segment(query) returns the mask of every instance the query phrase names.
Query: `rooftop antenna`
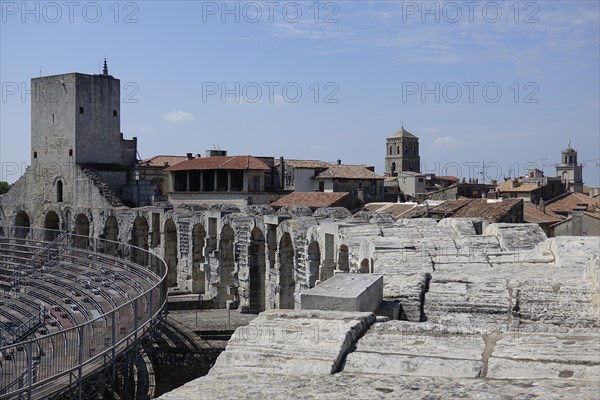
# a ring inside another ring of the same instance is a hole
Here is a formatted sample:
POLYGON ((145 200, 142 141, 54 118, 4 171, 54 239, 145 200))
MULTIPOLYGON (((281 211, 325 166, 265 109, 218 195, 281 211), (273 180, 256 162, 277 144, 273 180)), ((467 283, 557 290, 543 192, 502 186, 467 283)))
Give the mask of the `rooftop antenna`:
POLYGON ((108 69, 107 62, 106 58, 104 58, 103 73, 103 75, 108 75, 108 69))
POLYGON ((541 158, 541 170, 543 174, 544 172, 544 167, 545 163, 544 162, 548 159, 546 158, 541 158))
POLYGON ((41 78, 42 76, 42 69, 40 66, 39 75, 41 78))

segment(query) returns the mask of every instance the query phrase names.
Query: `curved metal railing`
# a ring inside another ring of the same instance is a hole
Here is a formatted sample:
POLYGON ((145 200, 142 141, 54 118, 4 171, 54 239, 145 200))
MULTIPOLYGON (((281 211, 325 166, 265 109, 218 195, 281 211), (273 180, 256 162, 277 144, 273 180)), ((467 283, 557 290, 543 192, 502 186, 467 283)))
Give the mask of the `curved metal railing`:
MULTIPOLYGON (((79 259, 87 268, 98 269, 99 274, 121 270, 133 275, 147 287, 141 293, 137 289, 132 297, 127 293, 126 301, 115 308, 75 325, 19 342, 0 347, 0 399, 19 398, 48 398, 69 389, 77 389, 86 378, 115 363, 118 358, 137 344, 140 339, 156 330, 166 315, 167 295, 167 266, 161 258, 141 248, 113 241, 36 228, 8 227, 0 237, 0 263, 7 263, 11 255, 18 254, 17 260, 26 260, 19 265, 25 270, 43 275, 47 264, 67 259, 74 265, 79 259)), ((11 301, 10 295, 5 301, 11 301)), ((12 297, 19 295, 13 292, 12 297)))

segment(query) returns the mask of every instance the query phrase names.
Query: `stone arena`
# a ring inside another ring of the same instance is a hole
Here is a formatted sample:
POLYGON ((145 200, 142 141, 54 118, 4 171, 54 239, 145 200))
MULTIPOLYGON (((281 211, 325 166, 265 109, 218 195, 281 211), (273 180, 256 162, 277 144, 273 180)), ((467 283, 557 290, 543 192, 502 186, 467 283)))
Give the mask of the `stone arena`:
POLYGON ((196 296, 206 309, 225 309, 258 316, 248 324, 238 328, 208 374, 159 397, 165 399, 228 398, 390 398, 444 399, 449 398, 570 398, 597 399, 600 388, 600 238, 583 236, 548 237, 538 224, 489 223, 479 218, 395 219, 391 214, 332 207, 283 206, 277 210, 267 204, 204 204, 200 201, 174 205, 165 200, 142 206, 129 203, 134 188, 128 177, 135 160, 136 140, 125 140, 120 130, 119 82, 105 70, 103 75, 70 74, 34 79, 34 83, 72 81, 75 103, 32 105, 32 165, 0 200, 0 237, 16 231, 18 239, 31 239, 34 232, 44 228, 46 243, 65 230, 79 236, 74 247, 92 251, 94 241, 116 242, 141 250, 122 255, 118 246, 110 250, 111 255, 143 266, 147 252, 163 259, 167 267, 166 282, 171 297, 184 293, 196 296), (101 130, 110 160, 95 150, 101 130), (93 126, 90 113, 104 122, 93 126))

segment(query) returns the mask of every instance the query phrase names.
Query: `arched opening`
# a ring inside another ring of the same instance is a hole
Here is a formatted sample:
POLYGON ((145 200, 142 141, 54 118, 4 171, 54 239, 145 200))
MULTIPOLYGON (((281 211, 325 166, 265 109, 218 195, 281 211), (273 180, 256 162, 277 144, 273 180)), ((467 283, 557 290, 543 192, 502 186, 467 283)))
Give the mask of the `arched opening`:
POLYGON ((370 264, 368 259, 363 259, 360 265, 359 272, 360 273, 370 273, 370 264))
POLYGON ((201 270, 201 266, 205 261, 204 251, 206 235, 206 232, 202 224, 198 223, 193 226, 192 231, 192 293, 205 293, 205 273, 201 270))
POLYGON ((393 175, 396 171, 396 163, 394 162, 392 162, 391 168, 391 172, 393 175))
POLYGON ((279 243, 278 255, 279 261, 279 282, 280 290, 279 309, 295 309, 295 304, 294 296, 295 288, 295 283, 293 274, 294 264, 294 251, 290 234, 286 232, 282 237, 279 243))
POLYGON ((397 154, 400 154, 400 146, 397 146, 397 154))
POLYGON ((132 259, 136 263, 142 265, 146 265, 146 256, 144 250, 148 250, 148 225, 147 220, 143 217, 136 217, 133 224, 132 236, 131 241, 131 245, 137 247, 133 249, 132 259))
POLYGON ((317 241, 313 241, 309 244, 308 251, 308 283, 310 288, 314 287, 316 282, 319 278, 320 267, 321 263, 321 257, 319 245, 317 241))
POLYGON ((84 214, 78 214, 75 221, 75 234, 79 236, 76 237, 76 247, 84 249, 88 248, 90 230, 89 221, 88 217, 84 214))
POLYGON ((221 273, 220 280, 220 287, 223 292, 221 293, 224 299, 229 300, 233 300, 232 291, 227 289, 234 286, 234 231, 230 225, 226 225, 222 227, 219 245, 219 252, 221 273))
POLYGON ((259 313, 265 310, 265 278, 266 274, 265 239, 264 235, 259 228, 254 228, 251 233, 251 240, 249 250, 249 258, 248 262, 249 274, 249 288, 250 294, 249 303, 250 313, 259 313))
POLYGON ((115 216, 109 216, 106 221, 103 232, 104 239, 106 239, 105 245, 106 253, 108 254, 115 255, 116 253, 117 244, 113 242, 118 241, 118 235, 119 231, 118 222, 115 216))
POLYGON ((58 235, 59 228, 59 218, 56 212, 50 211, 45 215, 44 226, 46 230, 44 233, 44 241, 51 241, 55 239, 58 235))
POLYGON ((393 151, 393 147, 390 147, 389 151, 389 155, 392 155, 393 151))
POLYGON ((338 270, 345 272, 349 272, 349 256, 348 247, 345 245, 341 245, 338 252, 338 270))
POLYGON ((30 228, 30 219, 27 213, 23 211, 19 211, 15 217, 15 221, 14 236, 18 238, 24 238, 28 235, 30 228))
POLYGON ((61 202, 63 202, 63 182, 60 180, 58 180, 56 184, 56 195, 57 200, 56 201, 60 203, 61 202))
POLYGON ((168 219, 164 225, 164 259, 168 269, 167 282, 169 287, 173 287, 177 286, 177 266, 178 262, 177 253, 177 230, 175 224, 172 219, 168 219))

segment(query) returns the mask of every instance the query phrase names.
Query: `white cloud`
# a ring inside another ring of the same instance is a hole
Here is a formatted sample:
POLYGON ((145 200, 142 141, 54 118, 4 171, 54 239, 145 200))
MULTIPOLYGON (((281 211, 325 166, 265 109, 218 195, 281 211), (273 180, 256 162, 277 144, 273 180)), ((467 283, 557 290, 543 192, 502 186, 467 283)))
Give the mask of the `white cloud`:
POLYGON ((451 136, 443 136, 435 139, 431 146, 432 150, 436 151, 441 150, 445 150, 454 149, 461 146, 462 143, 457 139, 451 136))
POLYGON ((163 115, 163 120, 169 122, 177 123, 178 122, 191 121, 195 120, 194 114, 179 110, 177 111, 172 111, 168 113, 163 115))

